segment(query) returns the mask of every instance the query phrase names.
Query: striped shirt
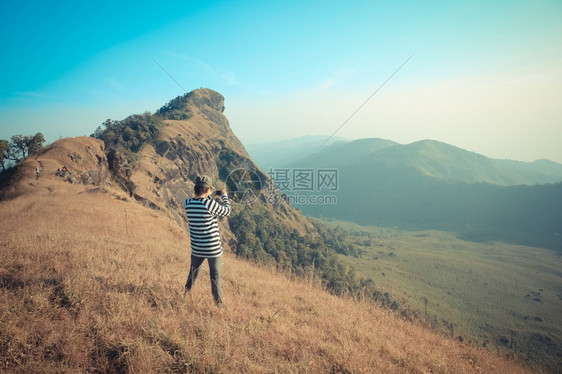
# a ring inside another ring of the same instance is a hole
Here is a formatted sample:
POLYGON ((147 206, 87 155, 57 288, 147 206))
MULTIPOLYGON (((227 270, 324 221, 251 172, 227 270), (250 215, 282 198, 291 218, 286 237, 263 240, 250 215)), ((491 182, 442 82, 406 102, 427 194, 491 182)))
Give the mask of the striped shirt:
POLYGON ((222 244, 220 239, 217 216, 229 216, 231 209, 228 197, 226 194, 222 196, 222 204, 210 197, 204 198, 190 198, 186 200, 184 204, 189 224, 191 244, 191 254, 198 257, 213 258, 222 255, 222 244))

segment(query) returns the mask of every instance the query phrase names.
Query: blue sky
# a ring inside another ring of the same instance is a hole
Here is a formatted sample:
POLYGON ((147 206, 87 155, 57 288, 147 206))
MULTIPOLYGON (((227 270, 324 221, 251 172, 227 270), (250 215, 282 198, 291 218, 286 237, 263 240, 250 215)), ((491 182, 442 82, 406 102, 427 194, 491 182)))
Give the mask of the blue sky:
POLYGON ((405 143, 431 138, 492 157, 531 161, 545 157, 562 164, 562 1, 283 1, 69 2, 20 1, 4 0, 0 5, 2 57, 0 61, 0 139, 9 139, 12 135, 42 132, 49 142, 67 136, 89 135, 106 119, 120 120, 131 114, 155 110, 184 91, 153 61, 152 56, 188 91, 205 86, 225 95, 226 113, 235 134, 246 144, 316 134, 332 134, 409 56, 414 56, 336 135, 351 139, 377 137, 405 143))

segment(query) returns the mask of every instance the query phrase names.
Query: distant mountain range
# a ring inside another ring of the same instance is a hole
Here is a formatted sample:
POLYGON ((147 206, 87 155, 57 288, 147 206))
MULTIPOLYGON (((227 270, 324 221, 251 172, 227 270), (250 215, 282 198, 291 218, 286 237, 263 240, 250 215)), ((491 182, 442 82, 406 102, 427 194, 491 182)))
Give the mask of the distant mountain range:
POLYGON ((487 183, 508 186, 525 184, 530 185, 562 182, 562 165, 546 159, 528 162, 494 159, 444 143, 432 140, 424 140, 404 145, 385 139, 371 138, 349 141, 342 138, 332 139, 318 151, 318 148, 329 138, 325 136, 306 136, 277 142, 250 145, 246 147, 254 161, 265 171, 271 168, 298 167, 337 167, 349 165, 367 165, 375 163, 385 164, 389 167, 399 166, 408 168, 422 175, 441 180, 456 181, 471 183, 487 183))
POLYGON ((337 198, 337 204, 304 203, 292 202, 307 215, 338 218, 364 224, 411 229, 434 229, 456 232, 463 238, 481 241, 500 240, 515 243, 551 248, 562 252, 562 165, 548 160, 529 162, 493 159, 443 143, 431 140, 425 140, 405 145, 382 139, 339 140, 314 152, 326 138, 316 137, 296 140, 292 149, 288 147, 289 141, 284 141, 282 153, 276 159, 272 156, 281 151, 276 144, 269 144, 267 148, 271 154, 267 160, 251 147, 247 147, 255 162, 267 172, 283 169, 287 171, 331 169, 337 171, 338 187, 336 191, 317 188, 313 191, 294 191, 290 185, 285 191, 289 197, 296 194, 308 196, 331 194, 337 198))

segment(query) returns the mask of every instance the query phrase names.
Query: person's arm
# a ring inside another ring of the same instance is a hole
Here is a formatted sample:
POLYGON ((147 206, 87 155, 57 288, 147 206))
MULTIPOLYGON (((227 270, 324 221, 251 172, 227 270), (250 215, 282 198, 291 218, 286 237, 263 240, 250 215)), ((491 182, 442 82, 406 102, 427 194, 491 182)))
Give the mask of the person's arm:
POLYGON ((231 211, 230 201, 225 187, 222 191, 222 196, 221 194, 222 202, 221 203, 214 199, 210 199, 208 203, 206 204, 208 209, 210 213, 219 216, 228 216, 231 211))

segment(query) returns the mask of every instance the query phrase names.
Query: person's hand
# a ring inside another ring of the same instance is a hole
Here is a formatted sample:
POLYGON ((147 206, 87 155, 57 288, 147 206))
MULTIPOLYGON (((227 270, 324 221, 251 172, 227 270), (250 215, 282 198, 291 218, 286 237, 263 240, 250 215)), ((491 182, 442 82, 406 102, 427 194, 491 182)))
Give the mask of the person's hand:
POLYGON ((224 188, 219 190, 220 189, 215 190, 214 195, 215 196, 222 196, 227 195, 226 186, 225 184, 224 188))

